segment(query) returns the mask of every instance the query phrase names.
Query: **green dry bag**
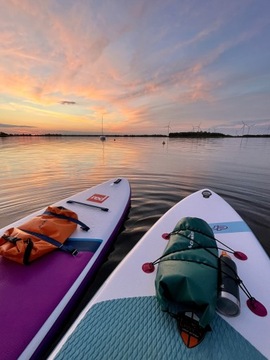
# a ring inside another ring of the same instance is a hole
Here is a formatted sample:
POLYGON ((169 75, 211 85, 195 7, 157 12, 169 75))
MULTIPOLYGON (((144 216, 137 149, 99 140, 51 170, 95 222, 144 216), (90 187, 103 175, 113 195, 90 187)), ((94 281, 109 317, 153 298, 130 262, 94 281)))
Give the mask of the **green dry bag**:
POLYGON ((167 312, 177 318, 182 314, 189 312, 196 315, 197 322, 202 329, 207 328, 215 314, 217 295, 218 267, 218 251, 212 228, 203 220, 198 218, 186 217, 179 221, 170 235, 170 239, 164 253, 159 261, 155 283, 156 291, 156 295, 162 310, 167 312))

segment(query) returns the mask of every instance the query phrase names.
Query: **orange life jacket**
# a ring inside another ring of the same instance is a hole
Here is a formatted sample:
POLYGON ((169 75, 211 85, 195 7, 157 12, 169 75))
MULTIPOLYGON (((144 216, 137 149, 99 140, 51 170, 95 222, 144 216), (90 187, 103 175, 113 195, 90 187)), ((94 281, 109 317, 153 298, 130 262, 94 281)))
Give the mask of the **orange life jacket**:
POLYGON ((43 214, 37 216, 16 228, 9 228, 0 238, 0 255, 14 261, 23 264, 27 264, 40 257, 58 248, 65 251, 69 252, 73 255, 77 255, 77 250, 68 246, 64 245, 64 243, 75 230, 78 224, 80 224, 83 230, 88 231, 89 227, 79 221, 76 213, 63 207, 57 207, 49 206, 43 214))

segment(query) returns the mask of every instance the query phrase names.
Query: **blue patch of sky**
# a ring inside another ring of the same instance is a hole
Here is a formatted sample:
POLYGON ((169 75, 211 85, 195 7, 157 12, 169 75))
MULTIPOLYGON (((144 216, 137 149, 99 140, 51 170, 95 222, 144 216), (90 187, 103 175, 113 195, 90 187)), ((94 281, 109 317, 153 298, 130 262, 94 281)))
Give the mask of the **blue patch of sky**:
POLYGON ((269 63, 270 57, 265 55, 261 50, 263 51, 261 43, 257 42, 256 46, 258 51, 258 55, 253 53, 254 45, 252 47, 252 52, 248 42, 239 46, 231 48, 224 52, 215 64, 211 64, 210 69, 205 69, 205 72, 211 70, 211 75, 215 74, 216 80, 221 81, 223 85, 219 92, 220 94, 234 96, 243 93, 254 93, 263 91, 270 92, 270 81, 266 82, 266 76, 270 78, 269 63))

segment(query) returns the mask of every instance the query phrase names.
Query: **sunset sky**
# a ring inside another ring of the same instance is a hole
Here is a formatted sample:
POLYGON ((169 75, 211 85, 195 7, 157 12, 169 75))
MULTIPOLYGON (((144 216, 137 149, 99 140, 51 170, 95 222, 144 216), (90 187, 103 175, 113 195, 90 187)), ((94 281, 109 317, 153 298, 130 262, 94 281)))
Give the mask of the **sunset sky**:
POLYGON ((46 0, 0 0, 0 131, 8 133, 25 133, 100 134, 102 115, 104 119, 104 133, 109 134, 167 134, 167 132, 208 130, 240 135, 244 133, 257 134, 270 133, 270 0, 46 0))

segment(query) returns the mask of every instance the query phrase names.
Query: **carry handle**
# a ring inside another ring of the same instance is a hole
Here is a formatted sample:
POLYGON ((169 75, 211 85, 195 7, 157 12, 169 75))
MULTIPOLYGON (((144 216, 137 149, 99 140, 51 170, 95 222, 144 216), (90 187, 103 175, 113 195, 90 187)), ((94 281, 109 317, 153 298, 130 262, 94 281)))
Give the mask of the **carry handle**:
POLYGON ((80 225, 82 230, 87 231, 91 229, 85 224, 79 220, 62 214, 58 214, 50 211, 48 210, 47 209, 44 213, 45 215, 49 215, 53 216, 57 218, 64 219, 75 223, 79 225, 80 225))

